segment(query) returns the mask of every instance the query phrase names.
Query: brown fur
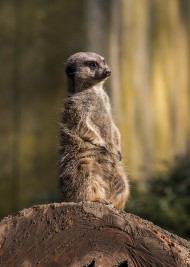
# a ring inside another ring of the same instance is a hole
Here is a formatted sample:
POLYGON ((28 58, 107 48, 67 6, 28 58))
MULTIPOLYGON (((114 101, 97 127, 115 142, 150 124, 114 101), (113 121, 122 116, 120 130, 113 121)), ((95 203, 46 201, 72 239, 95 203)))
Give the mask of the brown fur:
POLYGON ((128 181, 123 169, 121 161, 120 134, 112 119, 111 110, 109 99, 102 86, 106 79, 111 73, 109 68, 102 57, 94 53, 85 53, 81 52, 73 55, 66 62, 66 71, 68 78, 68 89, 69 95, 64 104, 64 110, 61 117, 60 140, 59 157, 60 155, 60 182, 63 195, 63 201, 69 202, 71 201, 76 202, 88 200, 93 201, 111 202, 115 208, 124 208, 127 199, 129 194, 129 188, 128 181))

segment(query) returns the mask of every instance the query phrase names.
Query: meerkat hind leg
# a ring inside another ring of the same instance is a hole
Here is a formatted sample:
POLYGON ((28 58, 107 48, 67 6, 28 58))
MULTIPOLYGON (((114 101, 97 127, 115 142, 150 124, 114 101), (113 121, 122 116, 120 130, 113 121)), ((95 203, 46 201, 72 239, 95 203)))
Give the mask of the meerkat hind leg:
POLYGON ((108 197, 108 189, 109 191, 108 185, 99 175, 95 175, 93 178, 92 187, 92 197, 91 201, 96 202, 100 202, 107 205, 111 205, 112 207, 112 203, 108 197))
POLYGON ((125 194, 121 194, 123 193, 120 194, 116 196, 115 197, 113 203, 114 207, 118 209, 124 209, 125 207, 126 202, 126 198, 125 194))
POLYGON ((115 178, 116 179, 112 181, 111 185, 113 194, 111 196, 111 200, 115 207, 119 209, 123 209, 125 206, 127 200, 129 196, 129 185, 127 181, 127 177, 124 176, 124 174, 117 174, 115 178))

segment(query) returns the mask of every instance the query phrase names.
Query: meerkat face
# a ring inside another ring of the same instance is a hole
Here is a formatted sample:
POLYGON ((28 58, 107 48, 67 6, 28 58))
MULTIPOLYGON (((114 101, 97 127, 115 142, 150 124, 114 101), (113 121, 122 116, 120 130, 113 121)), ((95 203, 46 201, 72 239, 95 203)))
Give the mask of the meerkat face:
POLYGON ((80 52, 75 54, 68 58, 66 62, 66 68, 65 68, 68 78, 73 80, 76 84, 81 84, 84 88, 90 86, 92 86, 98 83, 103 82, 111 75, 111 71, 106 63, 104 58, 97 54, 88 52, 80 52))

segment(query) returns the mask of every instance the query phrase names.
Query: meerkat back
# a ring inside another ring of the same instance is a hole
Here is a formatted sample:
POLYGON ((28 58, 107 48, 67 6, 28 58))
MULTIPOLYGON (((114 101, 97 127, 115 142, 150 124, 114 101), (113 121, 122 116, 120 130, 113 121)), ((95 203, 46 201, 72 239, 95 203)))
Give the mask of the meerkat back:
POLYGON ((94 53, 86 52, 81 52, 73 55, 66 61, 66 73, 68 80, 68 96, 65 102, 63 111, 61 115, 59 158, 59 175, 61 188, 63 195, 63 201, 69 202, 71 201, 76 202, 89 200, 92 201, 100 201, 106 203, 110 203, 117 208, 124 208, 127 199, 129 194, 129 185, 121 161, 120 134, 112 119, 111 110, 109 99, 103 88, 104 83, 111 73, 110 69, 105 62, 104 58, 94 53))

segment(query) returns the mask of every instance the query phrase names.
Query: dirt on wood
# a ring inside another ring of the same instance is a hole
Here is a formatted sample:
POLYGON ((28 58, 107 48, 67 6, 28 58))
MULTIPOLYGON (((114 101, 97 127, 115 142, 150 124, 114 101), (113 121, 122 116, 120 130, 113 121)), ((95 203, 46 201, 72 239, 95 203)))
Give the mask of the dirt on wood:
POLYGON ((82 202, 80 203, 58 203, 36 206, 21 211, 15 215, 11 215, 3 219, 0 223, 0 266, 5 267, 29 267, 33 266, 48 267, 115 267, 141 267, 149 266, 162 267, 183 267, 190 266, 190 244, 189 242, 158 227, 151 223, 131 214, 111 208, 110 206, 95 202, 82 202))

